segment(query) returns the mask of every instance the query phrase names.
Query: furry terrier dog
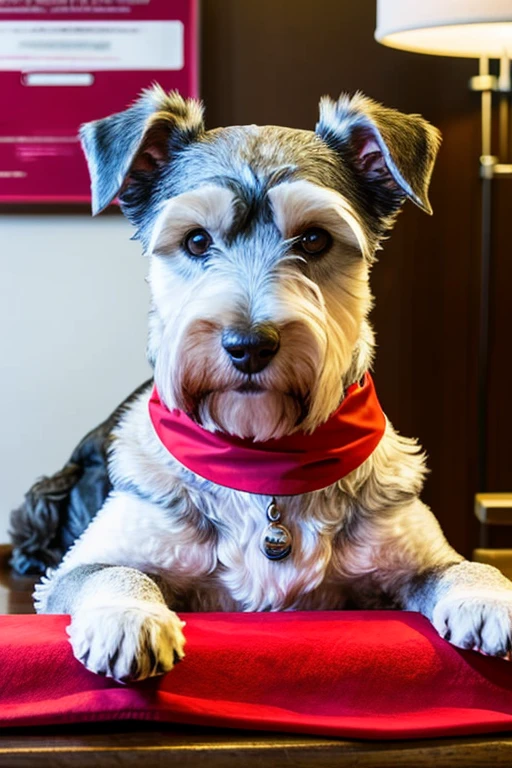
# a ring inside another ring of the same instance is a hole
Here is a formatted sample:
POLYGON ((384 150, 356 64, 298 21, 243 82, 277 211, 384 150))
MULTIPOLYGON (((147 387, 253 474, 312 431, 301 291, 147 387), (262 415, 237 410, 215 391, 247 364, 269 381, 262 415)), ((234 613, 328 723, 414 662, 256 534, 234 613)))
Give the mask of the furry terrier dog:
MULTIPOLYGON (((117 196, 148 257, 151 295, 148 352, 161 405, 170 413, 183 413, 207 436, 229 436, 246 446, 270 444, 295 435, 315 436, 355 388, 368 379, 374 344, 368 317, 372 302, 368 278, 377 249, 406 198, 430 214, 427 190, 440 139, 437 131, 418 115, 404 115, 361 96, 322 99, 315 132, 277 127, 240 126, 204 131, 201 104, 153 87, 126 111, 83 126, 81 136, 92 179, 93 214, 101 211, 117 196)), ((160 440, 150 416, 151 384, 130 402, 113 433, 108 464, 113 489, 99 513, 53 572, 35 589, 38 612, 72 614, 68 631, 75 656, 90 670, 122 681, 142 679, 169 671, 184 652, 183 624, 174 611, 261 611, 389 607, 422 612, 452 644, 506 657, 511 649, 512 584, 493 567, 464 561, 447 543, 433 514, 419 499, 425 471, 424 458, 415 441, 399 436, 386 419, 376 446, 357 467, 326 487, 298 494, 252 493, 209 480, 177 459, 160 440)))

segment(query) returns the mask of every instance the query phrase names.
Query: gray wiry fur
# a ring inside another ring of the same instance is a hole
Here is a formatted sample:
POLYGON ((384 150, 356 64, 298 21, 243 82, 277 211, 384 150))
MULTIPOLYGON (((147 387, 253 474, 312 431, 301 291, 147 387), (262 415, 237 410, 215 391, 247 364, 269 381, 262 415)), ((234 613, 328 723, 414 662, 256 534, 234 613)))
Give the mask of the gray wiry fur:
MULTIPOLYGON (((154 90, 126 112, 84 127, 82 134, 91 171, 95 208, 100 209, 118 192, 124 212, 134 224, 148 258, 152 301, 148 350, 160 396, 168 408, 182 408, 206 428, 261 441, 303 430, 309 433, 326 420, 345 396, 346 389, 371 367, 374 337, 368 319, 372 301, 368 278, 375 251, 406 196, 428 211, 427 189, 439 140, 438 133, 421 118, 389 110, 361 96, 323 101, 316 133, 273 127, 245 126, 203 131, 198 104, 154 90), (279 351, 265 368, 248 374, 235 366, 222 342, 225 329, 247 332, 270 322, 280 337, 279 351), (332 243, 320 257, 301 250, 303 233, 313 226, 328 230, 332 243), (198 228, 208 231, 212 242, 202 258, 187 252, 187 235, 198 228)), ((66 611, 73 615, 69 632, 75 655, 94 671, 121 679, 137 679, 166 671, 183 652, 182 624, 168 608, 198 610, 340 609, 348 604, 420 610, 454 643, 496 655, 508 654, 511 634, 512 585, 493 568, 466 562, 448 545, 431 511, 419 500, 425 469, 423 456, 415 441, 399 436, 389 422, 378 448, 358 469, 325 490, 276 499, 294 539, 290 557, 277 563, 266 559, 259 545, 266 524, 265 511, 270 499, 217 486, 184 468, 161 445, 148 418, 149 387, 132 402, 115 431, 109 462, 113 490, 97 517, 68 553, 58 570, 43 581, 35 593, 39 612, 66 611)))

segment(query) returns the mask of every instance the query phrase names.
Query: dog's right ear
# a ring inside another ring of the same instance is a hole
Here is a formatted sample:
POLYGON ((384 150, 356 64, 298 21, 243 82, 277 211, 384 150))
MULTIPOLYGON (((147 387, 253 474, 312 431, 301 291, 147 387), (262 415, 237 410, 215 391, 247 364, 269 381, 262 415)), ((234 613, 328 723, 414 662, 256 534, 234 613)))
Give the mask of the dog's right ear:
POLYGON ((99 120, 84 124, 80 129, 80 137, 90 172, 93 216, 98 214, 133 183, 143 179, 145 183, 153 183, 160 169, 170 158, 173 151, 196 139, 204 130, 202 105, 196 100, 183 98, 175 91, 166 94, 160 86, 156 85, 142 93, 141 97, 130 107, 124 111, 99 120))

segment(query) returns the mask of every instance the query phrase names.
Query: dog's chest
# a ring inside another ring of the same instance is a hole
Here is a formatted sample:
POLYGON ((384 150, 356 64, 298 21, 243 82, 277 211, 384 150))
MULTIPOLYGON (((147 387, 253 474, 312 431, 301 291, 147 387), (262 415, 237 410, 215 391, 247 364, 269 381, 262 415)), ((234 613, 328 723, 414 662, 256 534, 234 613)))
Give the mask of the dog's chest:
MULTIPOLYGON (((261 542, 269 523, 266 513, 272 497, 239 492, 207 481, 187 471, 165 450, 157 439, 147 416, 147 394, 132 407, 131 420, 125 420, 116 432, 116 441, 110 459, 110 471, 115 485, 134 484, 146 501, 126 493, 107 514, 109 522, 117 514, 119 534, 106 562, 113 560, 150 572, 157 572, 167 579, 173 593, 186 610, 281 610, 289 608, 340 608, 341 579, 332 566, 333 550, 338 544, 346 519, 346 498, 337 487, 298 496, 276 498, 282 516, 279 522, 291 532, 291 553, 281 561, 270 561, 261 550, 261 542), (140 528, 144 519, 144 534, 140 528)), ((112 542, 111 525, 108 531, 108 539, 112 542)))
POLYGON ((307 608, 328 609, 343 607, 344 598, 339 578, 335 578, 331 563, 333 540, 340 530, 340 515, 318 498, 316 516, 310 508, 312 500, 290 499, 278 499, 277 505, 281 515, 279 522, 289 531, 291 538, 291 552, 281 560, 272 560, 265 553, 264 538, 268 533, 270 521, 267 516, 267 509, 272 499, 231 492, 219 497, 212 513, 212 539, 204 545, 212 548, 208 560, 215 560, 215 570, 203 578, 187 599, 193 609, 210 609, 259 611, 307 608))

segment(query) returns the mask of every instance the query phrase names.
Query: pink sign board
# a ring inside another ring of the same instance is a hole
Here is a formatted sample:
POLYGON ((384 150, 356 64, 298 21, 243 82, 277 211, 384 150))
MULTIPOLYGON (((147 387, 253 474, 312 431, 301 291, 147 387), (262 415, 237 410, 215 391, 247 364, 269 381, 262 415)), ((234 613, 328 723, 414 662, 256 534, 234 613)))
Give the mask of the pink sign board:
POLYGON ((142 89, 158 81, 166 90, 177 89, 185 96, 197 96, 197 0, 0 0, 0 89, 4 106, 0 113, 0 202, 22 203, 45 202, 83 202, 89 200, 89 180, 84 158, 77 137, 79 124, 125 109, 142 89))

